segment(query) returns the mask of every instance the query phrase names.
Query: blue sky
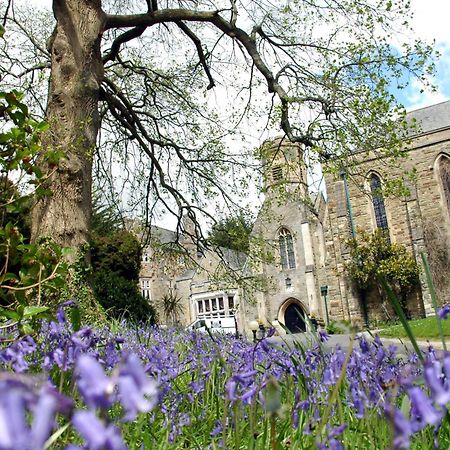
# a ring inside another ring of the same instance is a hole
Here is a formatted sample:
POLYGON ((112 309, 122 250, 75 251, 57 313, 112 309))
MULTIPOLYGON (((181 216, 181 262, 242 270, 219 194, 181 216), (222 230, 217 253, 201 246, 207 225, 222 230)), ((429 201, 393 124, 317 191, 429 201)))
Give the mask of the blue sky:
POLYGON ((441 56, 436 63, 436 76, 431 80, 436 87, 436 92, 420 92, 421 87, 418 83, 414 83, 405 90, 399 93, 398 97, 408 110, 416 109, 450 99, 450 26, 449 22, 450 12, 450 0, 412 0, 411 5, 415 15, 412 25, 416 37, 430 42, 435 41, 435 45, 441 56))

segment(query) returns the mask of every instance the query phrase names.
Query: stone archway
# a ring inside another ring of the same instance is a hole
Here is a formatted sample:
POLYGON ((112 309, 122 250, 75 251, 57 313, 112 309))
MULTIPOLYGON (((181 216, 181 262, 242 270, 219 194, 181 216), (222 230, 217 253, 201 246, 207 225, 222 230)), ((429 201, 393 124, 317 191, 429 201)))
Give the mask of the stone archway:
POLYGON ((280 308, 279 313, 279 321, 292 333, 296 333, 305 332, 306 330, 305 310, 299 301, 295 299, 291 298, 291 299, 286 300, 280 308))

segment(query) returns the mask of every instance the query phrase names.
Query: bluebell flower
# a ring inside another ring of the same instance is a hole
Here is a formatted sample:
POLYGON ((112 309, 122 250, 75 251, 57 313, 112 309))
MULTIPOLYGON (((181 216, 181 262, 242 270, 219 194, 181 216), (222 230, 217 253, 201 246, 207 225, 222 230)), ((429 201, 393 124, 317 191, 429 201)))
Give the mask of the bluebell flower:
POLYGON ((93 411, 75 411, 72 421, 76 429, 85 440, 88 448, 91 450, 127 450, 126 446, 123 442, 120 432, 113 424, 106 424, 97 417, 93 411))
POLYGON ((450 313, 450 304, 446 304, 438 310, 438 317, 441 319, 447 319, 447 317, 450 313))
POLYGON ((446 386, 444 384, 442 368, 439 362, 427 364, 424 370, 424 377, 426 382, 432 393, 433 400, 439 405, 444 406, 450 402, 450 390, 447 381, 446 386))
POLYGON ((389 404, 385 404, 385 412, 392 421, 394 428, 394 434, 393 445, 395 449, 409 449, 410 445, 410 439, 413 434, 413 430, 411 422, 405 418, 401 411, 400 411, 389 404))
POLYGON ((85 402, 89 407, 96 408, 108 408, 112 403, 112 395, 114 391, 114 382, 108 378, 99 362, 91 356, 87 355, 82 355, 77 359, 76 370, 78 377, 77 386, 85 402))
POLYGON ((324 342, 328 340, 329 338, 329 336, 326 330, 319 330, 318 333, 319 338, 321 342, 324 342))
POLYGON ((212 437, 214 437, 222 433, 223 427, 222 421, 216 419, 215 426, 211 432, 210 435, 212 437))
POLYGON ((140 361, 134 354, 129 354, 120 370, 119 375, 118 384, 120 400, 126 412, 125 420, 133 420, 136 416, 138 412, 148 412, 156 406, 158 399, 158 394, 157 383, 146 374, 140 361))
POLYGON ((411 411, 414 418, 413 428, 415 432, 418 431, 428 424, 435 426, 440 423, 444 414, 443 410, 437 410, 433 405, 431 401, 420 388, 415 386, 408 390, 408 394, 411 401, 411 411))

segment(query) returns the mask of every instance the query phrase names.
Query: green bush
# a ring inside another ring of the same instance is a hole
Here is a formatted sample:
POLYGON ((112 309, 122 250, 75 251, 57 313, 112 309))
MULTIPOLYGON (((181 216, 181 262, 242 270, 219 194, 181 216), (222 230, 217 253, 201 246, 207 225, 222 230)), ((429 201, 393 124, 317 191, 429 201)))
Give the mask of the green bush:
POLYGON ((109 273, 105 271, 95 272, 93 278, 93 286, 94 292, 99 302, 106 312, 109 317, 130 319, 138 322, 143 321, 152 323, 156 323, 157 319, 155 310, 139 292, 137 284, 134 280, 130 280, 114 273, 109 273))
POLYGON ((137 239, 132 233, 125 230, 119 230, 106 236, 101 236, 97 234, 93 235, 91 243, 91 261, 94 272, 110 272, 129 280, 134 280, 137 282, 139 275, 141 255, 141 246, 137 239))
POLYGON ((154 309, 140 293, 138 289, 138 284, 141 255, 141 247, 139 242, 133 234, 126 230, 118 230, 103 236, 94 233, 91 244, 91 260, 93 273, 92 284, 95 296, 109 317, 120 318, 127 318, 138 321, 149 321, 153 323, 156 321, 156 314, 154 309))

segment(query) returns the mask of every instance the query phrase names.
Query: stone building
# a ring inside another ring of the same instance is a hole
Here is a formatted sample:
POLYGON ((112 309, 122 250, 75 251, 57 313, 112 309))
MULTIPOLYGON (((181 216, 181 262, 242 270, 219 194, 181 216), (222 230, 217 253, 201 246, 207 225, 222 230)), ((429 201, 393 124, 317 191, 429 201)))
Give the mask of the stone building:
MULTIPOLYGON (((378 227, 386 230, 391 241, 405 245, 412 253, 418 263, 422 264, 421 252, 427 254, 433 272, 435 285, 441 301, 450 301, 450 285, 447 273, 450 263, 450 101, 408 113, 408 120, 417 120, 418 131, 411 134, 407 149, 407 155, 394 166, 386 166, 383 160, 370 155, 360 162, 358 169, 359 175, 348 181, 344 174, 338 179, 326 177, 328 197, 325 230, 327 254, 323 283, 329 286, 330 313, 333 318, 359 319, 365 312, 356 288, 343 275, 343 263, 349 255, 344 241, 351 236, 351 227, 371 231, 378 227), (386 180, 403 179, 408 191, 404 196, 384 198, 379 194, 379 188, 386 180), (415 180, 405 178, 404 174, 415 169, 416 173, 415 180), (353 224, 349 224, 349 208, 352 213, 353 224)), ((430 315, 433 309, 424 271, 422 269, 420 288, 408 301, 408 307, 413 316, 430 315)), ((376 295, 366 299, 368 320, 386 319, 389 314, 376 295)))
MULTIPOLYGON (((180 299, 180 323, 187 324, 200 317, 235 317, 240 331, 246 332, 248 321, 258 319, 267 325, 275 325, 280 333, 303 331, 309 326, 305 316, 315 316, 325 322, 332 319, 357 321, 385 319, 389 317, 389 309, 374 292, 362 300, 359 290, 344 275, 344 264, 349 256, 345 241, 360 229, 371 232, 377 228, 384 228, 391 241, 405 245, 420 265, 422 251, 428 255, 440 301, 449 301, 450 283, 447 273, 450 263, 450 101, 409 113, 409 119, 416 119, 421 129, 409 137, 407 156, 395 166, 388 166, 374 155, 362 154, 358 164, 358 175, 348 179, 343 172, 337 180, 330 175, 325 176, 327 196, 308 193, 302 148, 280 138, 263 146, 262 155, 267 167, 263 180, 265 200, 252 231, 253 252, 265 255, 265 259, 255 262, 224 248, 220 257, 213 252, 197 252, 192 243, 185 239, 183 246, 189 249, 190 263, 179 258, 155 256, 156 242, 164 245, 176 241, 176 233, 155 228, 155 241, 145 250, 140 282, 143 295, 156 304, 168 293, 175 293, 180 299), (412 169, 416 169, 416 178, 404 180, 409 192, 402 196, 383 198, 379 189, 388 180, 401 178, 412 169), (235 271, 262 280, 260 289, 248 290, 227 279, 222 269, 224 262, 229 262, 235 271)), ((408 308, 416 317, 432 313, 431 297, 422 270, 420 287, 408 297, 408 308)), ((160 307, 160 317, 165 317, 160 307)))
POLYGON ((323 225, 326 212, 326 206, 322 195, 310 197, 308 193, 303 151, 300 145, 294 145, 283 139, 277 139, 263 146, 264 186, 265 200, 255 223, 252 234, 258 245, 263 245, 263 254, 273 258, 271 262, 257 264, 253 272, 266 281, 266 289, 255 293, 256 316, 261 320, 278 328, 280 333, 287 329, 291 332, 305 331, 308 325, 305 314, 322 318, 325 314, 320 295, 320 281, 318 275, 325 267, 325 247, 323 225))
POLYGON ((139 282, 142 295, 155 306, 161 324, 187 326, 198 319, 206 318, 210 319, 235 318, 237 329, 244 330, 246 321, 244 303, 245 292, 238 288, 234 278, 229 276, 230 269, 238 276, 246 270, 246 255, 224 248, 205 250, 199 249, 191 237, 194 233, 191 220, 184 216, 184 229, 188 230, 187 235, 180 235, 173 231, 154 226, 152 226, 149 235, 149 244, 144 247, 139 282))

